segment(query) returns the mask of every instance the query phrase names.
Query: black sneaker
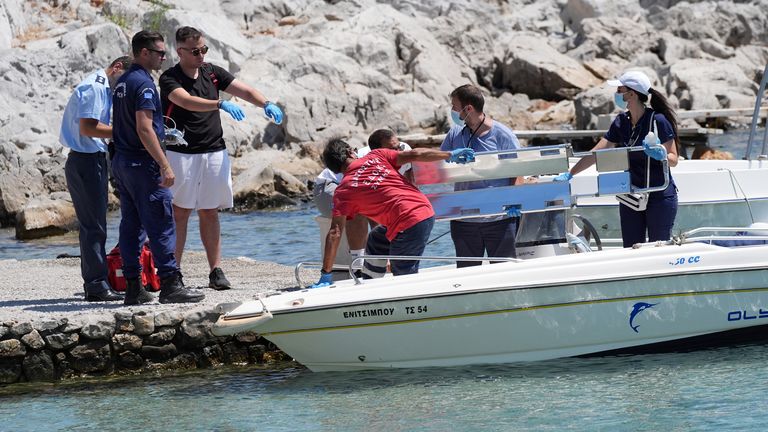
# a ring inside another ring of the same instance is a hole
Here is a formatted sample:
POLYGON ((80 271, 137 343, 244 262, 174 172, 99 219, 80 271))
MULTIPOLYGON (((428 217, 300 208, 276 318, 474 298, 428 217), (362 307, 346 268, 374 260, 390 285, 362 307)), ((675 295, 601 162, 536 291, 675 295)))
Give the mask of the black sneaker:
POLYGON ((231 285, 225 276, 223 271, 220 267, 215 267, 209 275, 209 287, 218 290, 226 290, 231 289, 231 285))

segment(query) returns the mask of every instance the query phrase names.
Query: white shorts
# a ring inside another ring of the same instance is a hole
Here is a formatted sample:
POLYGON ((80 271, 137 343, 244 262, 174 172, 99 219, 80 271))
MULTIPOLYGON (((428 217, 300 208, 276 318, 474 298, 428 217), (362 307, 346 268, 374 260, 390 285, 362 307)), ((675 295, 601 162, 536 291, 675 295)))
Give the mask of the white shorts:
POLYGON ((217 152, 200 154, 185 154, 171 151, 167 151, 167 158, 175 176, 175 181, 171 189, 173 196, 173 204, 179 207, 187 209, 221 209, 233 207, 233 198, 231 174, 231 166, 227 150, 222 150, 217 152))

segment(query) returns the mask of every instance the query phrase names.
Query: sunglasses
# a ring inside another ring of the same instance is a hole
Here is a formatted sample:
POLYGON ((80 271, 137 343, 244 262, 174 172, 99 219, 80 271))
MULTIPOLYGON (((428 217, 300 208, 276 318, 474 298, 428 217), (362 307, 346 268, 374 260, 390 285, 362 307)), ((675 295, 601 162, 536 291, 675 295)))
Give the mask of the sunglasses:
POLYGON ((198 48, 191 49, 183 47, 179 47, 185 51, 189 51, 194 57, 198 56, 202 54, 204 55, 208 53, 209 47, 206 45, 203 46, 198 48))
POLYGON ((164 50, 159 50, 151 48, 145 48, 148 50, 159 54, 161 58, 162 57, 166 57, 166 53, 168 53, 164 50))

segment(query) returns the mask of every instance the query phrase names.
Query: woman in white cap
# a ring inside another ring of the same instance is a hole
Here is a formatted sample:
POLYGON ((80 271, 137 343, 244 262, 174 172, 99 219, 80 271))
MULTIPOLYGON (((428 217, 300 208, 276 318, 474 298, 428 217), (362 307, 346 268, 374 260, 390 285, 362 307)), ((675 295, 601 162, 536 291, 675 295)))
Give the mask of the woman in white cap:
MULTIPOLYGON (((617 80, 609 80, 607 84, 618 87, 614 97, 615 104, 625 111, 616 116, 608 131, 592 150, 620 147, 644 146, 644 152, 630 152, 630 176, 632 184, 638 187, 659 186, 664 183, 663 165, 660 161, 666 158, 671 168, 678 164, 678 153, 677 118, 667 99, 657 91, 651 88, 650 79, 641 71, 628 71, 617 80), (656 143, 663 143, 664 150, 643 143, 650 131, 655 131, 656 143), (650 100, 650 108, 644 104, 650 100)), ((662 241, 670 238, 677 211, 678 200, 676 187, 670 174, 669 186, 665 190, 650 193, 645 210, 636 210, 624 204, 620 205, 620 218, 622 231, 623 247, 630 247, 634 244, 649 241, 662 241)), ((554 181, 569 181, 574 175, 595 164, 595 157, 591 155, 581 159, 571 170, 556 177, 554 181)))

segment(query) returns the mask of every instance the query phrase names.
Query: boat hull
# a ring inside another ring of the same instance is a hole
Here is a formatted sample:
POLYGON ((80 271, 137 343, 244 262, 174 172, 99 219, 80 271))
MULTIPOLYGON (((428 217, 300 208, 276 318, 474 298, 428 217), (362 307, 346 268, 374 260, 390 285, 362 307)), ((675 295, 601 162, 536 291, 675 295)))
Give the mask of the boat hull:
POLYGON ((746 248, 742 251, 703 245, 690 247, 671 247, 625 250, 538 259, 530 262, 498 264, 481 268, 440 270, 375 282, 370 286, 344 286, 270 297, 261 301, 273 317, 255 330, 313 371, 338 371, 364 369, 450 366, 534 361, 615 351, 681 340, 768 324, 768 272, 761 263, 768 259, 768 247, 746 248))

